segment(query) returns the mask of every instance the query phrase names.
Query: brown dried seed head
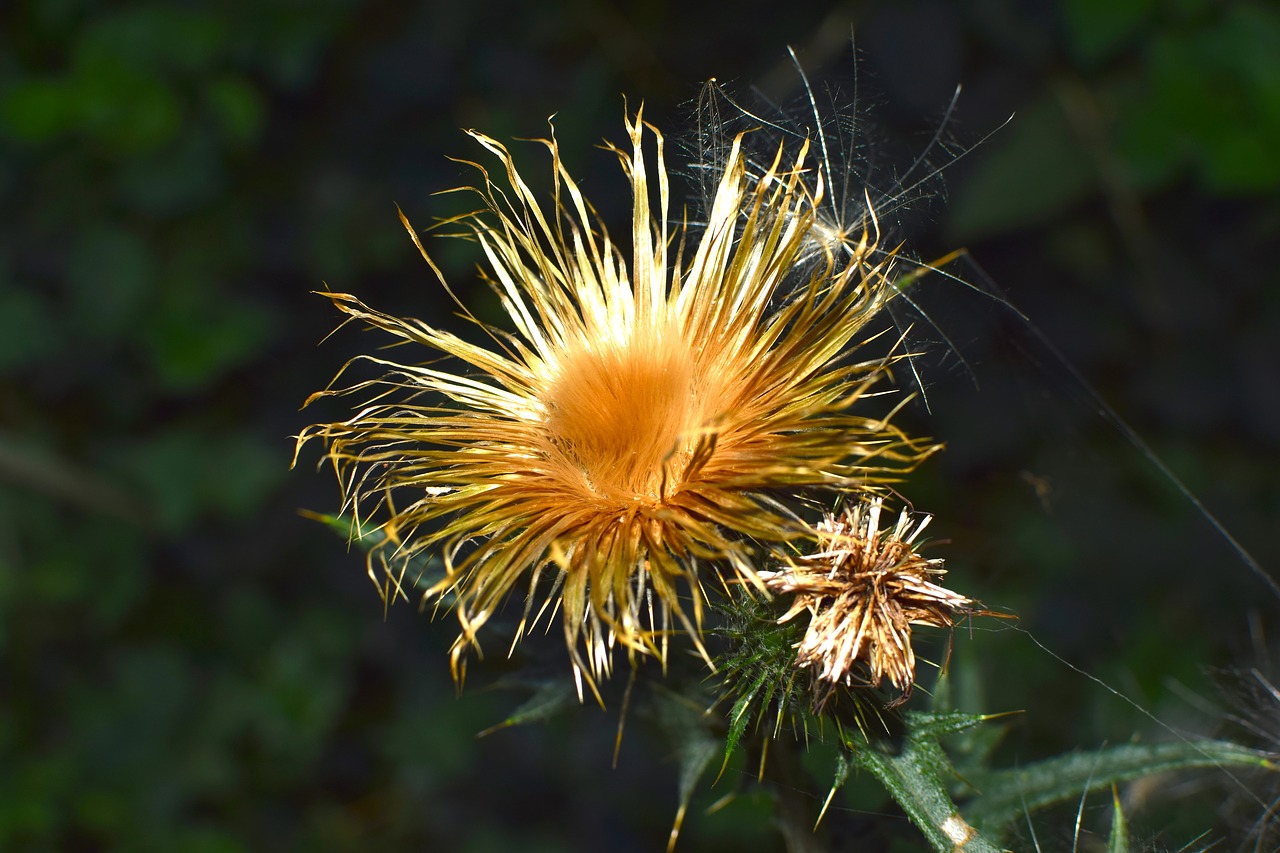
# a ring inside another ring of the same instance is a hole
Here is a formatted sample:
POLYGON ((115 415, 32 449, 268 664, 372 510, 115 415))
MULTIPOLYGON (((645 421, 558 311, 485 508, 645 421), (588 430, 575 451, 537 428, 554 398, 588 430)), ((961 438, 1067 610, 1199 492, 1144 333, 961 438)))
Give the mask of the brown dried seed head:
POLYGON ((926 559, 917 553, 915 542, 932 516, 914 516, 904 508, 892 528, 880 529, 883 499, 879 497, 845 506, 838 515, 829 515, 815 528, 818 552, 797 559, 780 571, 760 573, 767 587, 777 594, 794 596, 790 608, 780 621, 787 621, 806 611, 811 615, 808 629, 797 650, 796 667, 814 670, 814 706, 819 711, 839 685, 878 687, 886 677, 901 694, 894 705, 909 697, 915 678, 915 657, 911 642, 911 624, 951 627, 956 614, 969 612, 974 601, 933 582, 944 573, 941 559, 926 559))

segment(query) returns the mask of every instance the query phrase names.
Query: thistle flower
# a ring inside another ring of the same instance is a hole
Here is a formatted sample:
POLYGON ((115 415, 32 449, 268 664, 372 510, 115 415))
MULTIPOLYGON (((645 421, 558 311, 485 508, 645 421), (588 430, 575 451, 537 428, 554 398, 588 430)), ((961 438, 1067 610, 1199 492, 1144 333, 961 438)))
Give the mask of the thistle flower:
POLYGON ((927 559, 917 554, 914 543, 932 518, 926 515, 916 519, 904 508, 891 530, 880 529, 883 500, 880 496, 845 506, 838 516, 830 514, 815 529, 820 550, 795 561, 781 571, 759 573, 769 591, 794 597, 789 610, 778 621, 785 622, 806 611, 810 614, 808 629, 796 652, 796 667, 814 669, 814 707, 819 710, 841 684, 878 687, 886 677, 901 694, 894 704, 907 700, 915 681, 915 657, 911 642, 911 624, 951 627, 954 614, 970 611, 973 601, 932 581, 944 574, 941 558, 927 559))
MULTIPOLYGON (((346 508, 382 532, 383 596, 401 597, 404 562, 427 551, 443 556, 445 576, 426 591, 427 600, 449 597, 462 626, 451 656, 455 677, 462 677, 468 649, 480 650, 478 632, 516 588, 525 588, 525 605, 515 642, 550 609, 559 609, 577 683, 610 673, 613 648, 666 660, 668 636, 677 623, 699 646, 707 577, 759 583, 760 550, 803 535, 796 502, 814 493, 861 494, 893 479, 936 448, 854 408, 888 372, 891 358, 852 359, 854 338, 894 293, 892 253, 864 252, 811 265, 797 284, 795 273, 822 192, 805 189, 806 144, 786 163, 783 149, 762 176, 750 178, 737 140, 726 158, 705 226, 695 237, 686 226, 669 224, 669 189, 662 135, 637 114, 626 122, 631 150, 615 149, 633 195, 630 265, 563 166, 555 138, 541 141, 550 151, 555 187, 547 209, 521 178, 507 147, 480 133, 469 134, 504 167, 504 187, 477 163, 482 210, 456 220, 485 255, 488 280, 516 328, 514 334, 483 327, 495 346, 482 347, 420 321, 378 313, 347 293, 328 294, 341 312, 463 364, 461 369, 365 358, 387 372, 382 378, 312 395, 366 394, 367 402, 350 420, 309 427, 298 440, 321 439, 344 490, 346 508), (656 146, 656 169, 646 162, 646 144, 656 146)), ((439 273, 402 213, 401 220, 438 277, 439 273)))

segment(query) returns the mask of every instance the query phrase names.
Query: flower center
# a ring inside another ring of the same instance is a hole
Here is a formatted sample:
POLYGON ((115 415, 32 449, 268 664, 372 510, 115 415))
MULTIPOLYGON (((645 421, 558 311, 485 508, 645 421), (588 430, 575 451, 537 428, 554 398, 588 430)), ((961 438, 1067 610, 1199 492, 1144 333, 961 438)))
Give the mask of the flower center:
POLYGON ((592 494, 608 501, 653 503, 662 500, 681 480, 698 439, 699 429, 705 422, 700 384, 688 345, 670 335, 637 335, 628 341, 580 349, 564 358, 546 396, 548 435, 566 467, 566 475, 578 481, 592 494))

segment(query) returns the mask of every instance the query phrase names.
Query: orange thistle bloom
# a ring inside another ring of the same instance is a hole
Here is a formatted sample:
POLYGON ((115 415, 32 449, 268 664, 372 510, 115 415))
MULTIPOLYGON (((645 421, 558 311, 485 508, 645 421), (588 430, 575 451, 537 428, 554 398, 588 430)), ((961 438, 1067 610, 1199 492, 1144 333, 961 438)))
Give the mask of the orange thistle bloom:
POLYGON ((904 508, 892 529, 881 530, 882 497, 847 505, 839 516, 830 515, 815 529, 820 551, 804 557, 780 571, 759 573, 768 590, 795 597, 782 623, 806 611, 811 615, 808 629, 797 650, 796 667, 814 669, 815 710, 820 710, 839 685, 879 687, 885 677, 901 692, 894 705, 909 699, 915 680, 915 657, 911 642, 911 624, 951 627, 954 614, 970 612, 974 601, 932 582, 945 573, 942 559, 926 559, 915 552, 915 542, 932 517, 915 518, 904 508))
POLYGON ((401 595, 404 561, 428 551, 444 556, 445 576, 426 591, 427 600, 448 596, 462 624, 451 662, 460 679, 468 648, 479 649, 478 631, 517 586, 528 590, 516 640, 551 607, 559 609, 577 683, 610 673, 613 648, 666 659, 668 635, 677 624, 701 648, 704 568, 757 585, 761 550, 805 534, 793 502, 818 490, 836 494, 861 493, 897 476, 936 448, 908 437, 886 420, 850 411, 887 372, 890 358, 858 363, 848 357, 855 337, 895 292, 891 253, 876 253, 873 234, 864 232, 860 251, 798 270, 802 256, 812 255, 814 210, 823 190, 806 188, 806 145, 786 164, 783 150, 762 177, 750 178, 737 142, 726 159, 707 221, 696 237, 669 221, 669 190, 661 134, 637 116, 626 123, 631 151, 613 148, 630 182, 634 202, 629 265, 563 166, 555 138, 542 141, 550 151, 555 187, 549 211, 533 196, 504 145, 473 130, 470 135, 502 163, 506 180, 501 188, 479 164, 481 211, 458 219, 486 257, 488 279, 514 324, 515 335, 486 328, 495 347, 478 346, 425 323, 378 313, 348 294, 327 293, 340 310, 386 332, 463 362, 464 371, 366 358, 389 372, 383 378, 312 396, 364 393, 372 398, 349 420, 309 427, 298 441, 320 438, 344 488, 346 507, 384 533, 380 587, 388 600, 401 595), (650 133, 657 152, 652 173, 644 151, 650 133))

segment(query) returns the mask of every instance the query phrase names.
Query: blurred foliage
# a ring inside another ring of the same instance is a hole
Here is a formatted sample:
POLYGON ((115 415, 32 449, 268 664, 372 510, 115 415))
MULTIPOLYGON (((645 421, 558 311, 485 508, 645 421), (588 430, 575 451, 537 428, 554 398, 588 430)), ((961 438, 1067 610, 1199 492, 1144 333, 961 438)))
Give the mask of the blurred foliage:
MULTIPOLYGON (((357 556, 295 511, 334 508, 330 482, 287 471, 299 403, 361 345, 350 333, 315 348, 337 321, 310 291, 329 281, 385 307, 449 324, 451 310, 395 224, 393 200, 424 220, 449 204, 426 196, 456 183, 461 169, 442 155, 470 153, 456 128, 473 125, 497 137, 541 135, 548 114, 583 181, 614 187, 610 159, 589 146, 617 131, 623 91, 673 135, 704 78, 794 89, 783 46, 795 43, 815 79, 850 75, 836 60, 851 27, 890 108, 889 130, 933 132, 922 122, 963 81, 962 134, 976 139, 1016 109, 1014 122, 949 170, 954 199, 940 235, 922 232, 920 252, 964 240, 997 280, 1272 568, 1280 497, 1272 465, 1280 439, 1280 279, 1273 251, 1280 242, 1280 13, 1268 2, 1062 0, 1060 4, 850 2, 810 13, 755 1, 695 8, 582 0, 550 9, 336 0, 200 3, 17 0, 0 9, 0 515, 0 849, 229 851, 266 849, 653 850, 665 842, 679 800, 679 753, 706 745, 653 746, 642 725, 629 723, 616 772, 611 768, 617 709, 473 738, 518 704, 479 681, 455 699, 444 656, 452 631, 404 607, 384 612, 357 556)), ((996 375, 977 396, 964 381, 931 389, 937 432, 951 447, 909 492, 954 543, 953 576, 973 579, 966 592, 1017 610, 1047 646, 1133 695, 1158 718, 1182 719, 1168 681, 1195 683, 1200 666, 1246 654, 1244 608, 1275 606, 1124 442, 1057 378, 1027 387, 996 375), (1052 414, 1026 422, 1010 414, 1032 407, 1052 414), (1051 471, 1041 502, 1027 483, 1051 471)), ((1150 723, 1010 631, 956 638, 956 677, 975 679, 965 710, 1033 710, 999 749, 1038 758, 1069 745, 1125 737, 1150 723)), ((749 789, 712 816, 700 814, 725 788, 695 794, 679 849, 776 850, 768 802, 749 789)), ((994 362, 1019 345, 1005 318, 981 333, 961 307, 939 319, 977 341, 973 363, 994 362)), ((843 817, 855 839, 879 801, 861 802, 851 781, 843 817)), ((473 258, 440 250, 450 280, 466 283, 473 258)), ((623 223, 628 198, 604 199, 602 213, 623 223)), ((1184 821, 1212 820, 1212 809, 1184 808, 1184 821)), ((1150 822, 1126 802, 1129 827, 1150 822)))
POLYGON ((1280 10, 1264 4, 1159 3, 1154 0, 1072 0, 1063 5, 1066 48, 1076 67, 1059 71, 1042 93, 993 147, 997 149, 965 186, 952 209, 958 239, 968 240, 1044 221, 1098 191, 1156 193, 1189 176, 1210 194, 1255 194, 1280 189, 1280 162, 1273 153, 1280 149, 1280 10))

